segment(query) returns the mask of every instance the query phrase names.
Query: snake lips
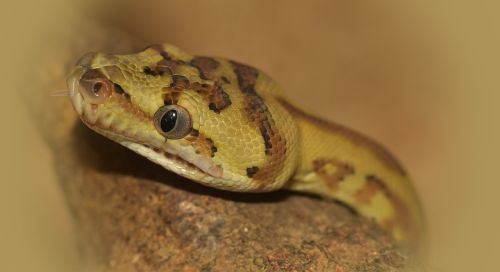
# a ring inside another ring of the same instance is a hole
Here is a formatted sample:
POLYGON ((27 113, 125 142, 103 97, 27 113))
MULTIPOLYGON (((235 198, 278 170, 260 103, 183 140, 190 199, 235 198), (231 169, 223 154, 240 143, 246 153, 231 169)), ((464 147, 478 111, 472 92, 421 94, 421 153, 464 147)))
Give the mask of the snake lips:
POLYGON ((361 215, 375 222, 402 244, 417 247, 424 230, 421 208, 408 176, 392 154, 372 140, 357 132, 306 113, 289 101, 280 86, 263 72, 251 66, 222 58, 193 56, 172 45, 151 45, 136 54, 122 55, 90 53, 81 58, 68 80, 72 104, 84 123, 95 131, 173 172, 210 187, 233 191, 258 192, 286 189, 311 193, 342 202, 361 215))

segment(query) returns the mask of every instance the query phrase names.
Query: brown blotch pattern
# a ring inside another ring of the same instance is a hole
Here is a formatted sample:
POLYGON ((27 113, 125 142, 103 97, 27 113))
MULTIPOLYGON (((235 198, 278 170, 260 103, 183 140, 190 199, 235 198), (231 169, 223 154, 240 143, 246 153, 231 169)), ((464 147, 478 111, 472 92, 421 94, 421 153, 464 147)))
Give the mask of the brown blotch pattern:
POLYGON ((209 109, 217 113, 219 113, 224 109, 231 105, 231 100, 229 96, 222 86, 216 83, 213 85, 205 84, 201 84, 197 82, 191 84, 190 89, 194 90, 205 97, 208 102, 209 109))
POLYGON ((334 159, 317 159, 312 162, 313 165, 313 169, 316 173, 319 176, 326 182, 327 186, 333 190, 337 190, 339 183, 343 181, 346 176, 353 175, 355 174, 355 170, 353 166, 347 163, 334 159), (328 166, 334 167, 334 172, 329 171, 328 166))
POLYGON ((166 52, 161 45, 152 45, 144 49, 151 49, 157 51, 162 57, 162 59, 150 67, 151 66, 147 66, 143 68, 143 72, 148 75, 155 76, 174 75, 176 71, 178 66, 186 64, 183 60, 176 59, 166 52))
POLYGON ((169 88, 164 88, 164 100, 166 105, 177 104, 179 98, 182 92, 186 89, 191 89, 203 95, 207 101, 208 108, 214 112, 219 113, 224 109, 231 105, 231 98, 221 85, 230 81, 226 80, 216 80, 214 84, 210 84, 195 82, 191 82, 184 76, 175 73, 180 65, 190 65, 194 67, 199 71, 199 75, 201 79, 213 79, 213 72, 220 66, 219 62, 212 58, 199 56, 192 59, 189 64, 181 60, 176 59, 164 50, 163 46, 159 45, 151 45, 144 50, 151 49, 157 51, 162 56, 162 60, 159 61, 151 67, 148 66, 144 67, 143 72, 148 75, 157 76, 170 75, 172 78, 172 82, 169 88))
POLYGON ((284 107, 293 115, 305 119, 317 126, 332 132, 340 134, 349 139, 355 144, 363 146, 367 148, 385 164, 388 168, 392 169, 401 175, 406 177, 406 172, 396 158, 388 151, 375 141, 361 134, 341 125, 318 118, 302 111, 284 99, 280 98, 276 98, 280 103, 284 107))
POLYGON ((143 72, 148 75, 155 76, 162 76, 165 74, 172 75, 172 70, 168 67, 156 64, 153 68, 147 66, 143 68, 143 72))
POLYGON ((206 80, 214 78, 213 73, 220 65, 219 62, 214 59, 209 57, 197 56, 192 59, 190 63, 193 67, 197 68, 199 72, 201 78, 206 80))
POLYGON ((179 98, 182 93, 185 89, 190 89, 195 91, 203 96, 207 100, 209 109, 217 113, 219 113, 228 106, 232 103, 229 96, 222 87, 216 83, 214 85, 206 84, 201 84, 197 82, 192 83, 191 84, 187 78, 181 75, 172 75, 172 82, 169 87, 164 88, 164 100, 166 105, 177 104, 179 98))
POLYGON ((258 70, 254 68, 244 64, 239 63, 234 61, 229 61, 232 65, 238 81, 238 84, 241 90, 246 93, 255 93, 255 89, 254 89, 256 81, 257 81, 258 74, 258 70))
POLYGON ((200 154, 204 155, 208 157, 214 157, 216 152, 217 152, 217 149, 213 141, 209 138, 202 134, 197 130, 193 129, 189 135, 185 137, 186 140, 190 142, 194 149, 196 153, 196 154, 200 154))
POLYGON ((181 91, 190 87, 190 84, 189 79, 184 76, 180 75, 173 75, 172 78, 172 82, 170 85, 170 87, 179 91, 181 91))
POLYGON ((395 211, 395 215, 380 223, 387 231, 392 231, 395 226, 399 225, 410 233, 416 235, 419 231, 420 225, 416 222, 415 222, 408 208, 399 197, 391 193, 391 191, 386 187, 385 182, 375 175, 368 175, 365 177, 366 185, 359 189, 355 196, 358 202, 361 204, 367 205, 371 203, 371 199, 379 192, 383 194, 390 202, 395 211))
POLYGON ((240 90, 245 94, 244 103, 244 110, 248 120, 256 125, 260 131, 265 144, 264 149, 267 159, 264 165, 251 174, 253 179, 264 182, 261 186, 265 186, 267 182, 273 182, 283 167, 286 150, 286 141, 280 134, 268 109, 264 101, 255 90, 255 86, 259 72, 254 68, 237 62, 231 61, 232 66, 237 78, 240 90))
POLYGON ((365 177, 366 185, 361 188, 356 194, 356 199, 362 204, 366 205, 371 203, 371 200, 373 196, 379 192, 381 192, 389 198, 391 198, 389 190, 386 187, 384 183, 380 179, 373 175, 369 175, 365 177))

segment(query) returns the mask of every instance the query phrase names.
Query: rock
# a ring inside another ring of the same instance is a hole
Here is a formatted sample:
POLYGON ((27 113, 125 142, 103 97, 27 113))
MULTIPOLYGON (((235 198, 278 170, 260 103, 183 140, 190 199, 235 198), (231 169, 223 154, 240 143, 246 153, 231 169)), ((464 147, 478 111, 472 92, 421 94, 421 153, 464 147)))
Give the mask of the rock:
POLYGON ((205 187, 171 173, 77 123, 67 136, 69 141, 57 149, 57 170, 74 216, 85 259, 93 270, 97 267, 102 271, 386 271, 404 267, 408 257, 374 224, 357 216, 341 205, 309 196, 289 193, 284 191, 264 194, 245 194, 220 191, 205 187))

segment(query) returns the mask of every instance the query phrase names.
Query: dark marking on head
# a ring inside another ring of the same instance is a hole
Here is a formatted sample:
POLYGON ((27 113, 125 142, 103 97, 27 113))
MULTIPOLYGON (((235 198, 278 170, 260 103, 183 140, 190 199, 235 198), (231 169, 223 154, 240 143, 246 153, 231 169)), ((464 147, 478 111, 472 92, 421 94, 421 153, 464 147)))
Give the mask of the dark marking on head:
POLYGON ((238 85, 241 91, 244 95, 244 104, 243 109, 249 122, 253 123, 260 132, 264 142, 263 150, 266 155, 266 159, 265 164, 261 167, 257 173, 253 173, 253 179, 261 182, 260 187, 264 188, 270 183, 274 182, 283 168, 285 162, 286 144, 285 138, 281 135, 267 106, 263 98, 257 92, 256 85, 259 74, 258 70, 250 66, 233 61, 230 61, 238 81, 238 85))
POLYGON ((219 113, 226 108, 232 103, 230 98, 227 92, 220 85, 216 83, 213 85, 207 84, 205 83, 201 84, 197 82, 190 83, 189 79, 184 76, 180 75, 172 75, 172 82, 169 87, 164 89, 166 94, 165 98, 171 98, 175 95, 175 99, 166 99, 164 100, 175 104, 183 91, 189 89, 195 91, 203 96, 207 101, 207 105, 209 109, 217 113, 219 113))
POLYGON ((233 70, 237 76, 238 84, 242 92, 247 95, 245 102, 245 111, 249 114, 250 120, 259 123, 259 129, 264 140, 266 154, 269 154, 272 145, 270 141, 270 126, 266 114, 271 115, 268 111, 267 107, 261 97, 256 93, 255 86, 258 75, 258 70, 250 66, 233 61, 231 61, 233 68, 233 70), (264 114, 258 114, 260 113, 266 113, 264 114))
POLYGON ((401 175, 406 177, 406 172, 399 162, 392 154, 379 144, 373 140, 344 126, 318 118, 305 112, 291 104, 283 98, 277 98, 277 101, 294 116, 307 120, 318 127, 343 136, 354 144, 365 147, 369 150, 385 164, 388 168, 392 169, 401 175))
POLYGON ((155 70, 154 72, 150 67, 147 66, 143 68, 143 72, 148 75, 156 76, 158 75, 155 70))
POLYGON ((185 76, 179 75, 173 75, 172 78, 172 82, 170 85, 170 87, 180 91, 184 89, 189 88, 190 84, 189 80, 185 76))
POLYGON ((271 123, 272 117, 266 105, 263 100, 255 91, 252 84, 251 89, 248 86, 247 92, 243 92, 246 94, 245 101, 245 111, 250 121, 256 123, 263 138, 265 146, 265 152, 268 156, 271 152, 273 147, 272 140, 272 136, 277 136, 281 142, 281 137, 279 136, 273 123, 271 123))
POLYGON ((184 62, 179 60, 163 59, 156 63, 156 70, 157 68, 158 72, 163 72, 161 73, 166 74, 173 75, 177 70, 177 69, 179 66, 184 64, 184 62))
POLYGON ((161 55, 162 59, 156 63, 150 66, 143 67, 143 72, 148 75, 155 76, 169 75, 173 75, 176 71, 179 65, 184 65, 187 63, 184 61, 176 58, 172 56, 167 52, 165 51, 164 46, 157 44, 146 47, 144 50, 149 50, 147 49, 153 50, 157 52, 161 55))
POLYGON ((215 112, 219 113, 224 109, 231 105, 231 100, 228 94, 221 86, 217 85, 216 84, 215 88, 211 94, 208 98, 210 102, 209 104, 209 108, 215 112), (211 109, 210 107, 212 104, 211 109))
POLYGON ((147 75, 156 76, 163 76, 164 74, 171 75, 172 75, 172 70, 168 67, 162 64, 163 63, 159 63, 155 65, 153 69, 151 67, 147 66, 143 68, 143 73, 147 75))
POLYGON ((254 87, 257 80, 258 74, 258 70, 250 66, 233 61, 231 61, 232 67, 233 65, 233 70, 237 77, 239 88, 244 92, 255 92, 255 91, 254 87))
POLYGON ((221 78, 219 79, 221 79, 223 83, 228 84, 230 84, 231 83, 229 79, 227 77, 223 76, 221 76, 221 78))
POLYGON ((209 105, 208 104, 210 110, 217 112, 217 108, 215 104, 212 102, 210 102, 209 105))
POLYGON ((208 57, 199 56, 195 57, 191 60, 190 64, 198 70, 200 75, 200 78, 205 80, 212 79, 213 79, 213 72, 219 67, 220 63, 216 60, 212 58, 208 57))
POLYGON ((173 59, 166 51, 162 50, 161 52, 160 50, 160 55, 166 60, 173 60, 173 59))
POLYGON ((251 167, 246 169, 247 175, 250 179, 251 178, 258 172, 259 168, 255 166, 251 167))
POLYGON ((149 49, 153 50, 157 52, 165 59, 171 59, 169 55, 165 50, 163 45, 159 44, 155 44, 148 46, 142 51, 149 49))
POLYGON ((266 155, 269 154, 272 147, 272 145, 270 137, 267 126, 264 124, 259 128, 264 141, 265 147, 265 151, 266 155))
POLYGON ((219 113, 226 108, 232 104, 231 100, 229 96, 222 86, 216 83, 213 86, 208 84, 200 84, 196 82, 190 85, 190 89, 192 89, 204 96, 207 101, 208 101, 208 105, 209 109, 217 113, 219 113))

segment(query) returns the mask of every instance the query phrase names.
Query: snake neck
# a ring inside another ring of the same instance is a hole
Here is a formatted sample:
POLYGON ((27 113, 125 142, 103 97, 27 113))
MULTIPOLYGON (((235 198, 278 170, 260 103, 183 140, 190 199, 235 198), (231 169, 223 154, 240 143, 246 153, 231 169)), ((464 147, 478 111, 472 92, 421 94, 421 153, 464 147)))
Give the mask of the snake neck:
POLYGON ((377 143, 361 134, 340 125, 320 119, 301 110, 284 99, 278 99, 279 103, 288 111, 297 125, 300 139, 300 149, 296 171, 287 187, 292 190, 316 194, 328 198, 337 200, 345 204, 357 213, 372 219, 396 239, 412 247, 418 244, 423 232, 422 213, 415 192, 405 171, 391 154, 377 143))

